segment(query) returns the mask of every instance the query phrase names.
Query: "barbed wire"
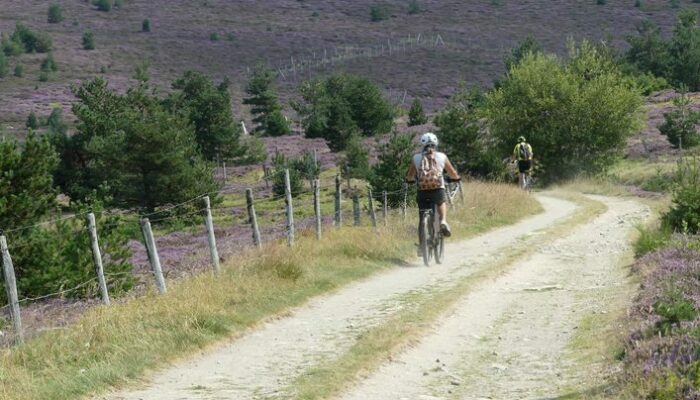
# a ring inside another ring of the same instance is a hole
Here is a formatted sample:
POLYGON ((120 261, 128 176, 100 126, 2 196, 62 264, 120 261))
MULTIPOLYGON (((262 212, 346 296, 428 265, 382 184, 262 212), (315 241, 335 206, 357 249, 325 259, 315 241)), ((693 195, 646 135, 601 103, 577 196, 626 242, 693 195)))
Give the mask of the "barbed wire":
POLYGON ((58 222, 66 221, 80 217, 89 213, 89 211, 86 211, 68 216, 64 216, 50 220, 44 221, 37 223, 20 227, 2 231, 5 233, 11 233, 21 231, 38 227, 45 226, 58 222))

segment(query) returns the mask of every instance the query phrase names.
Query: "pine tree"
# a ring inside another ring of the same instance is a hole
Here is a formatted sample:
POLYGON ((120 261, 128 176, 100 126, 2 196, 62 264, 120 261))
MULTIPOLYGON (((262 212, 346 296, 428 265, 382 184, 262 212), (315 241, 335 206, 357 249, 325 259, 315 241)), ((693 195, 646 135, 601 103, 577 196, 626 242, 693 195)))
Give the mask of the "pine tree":
POLYGON ((56 3, 53 3, 49 5, 48 12, 48 17, 47 19, 48 23, 59 23, 59 22, 63 21, 62 9, 61 9, 60 5, 56 3))
POLYGON ((403 200, 401 193, 407 172, 414 153, 415 147, 412 136, 408 134, 404 134, 394 131, 391 135, 389 141, 380 148, 379 155, 379 162, 373 167, 369 179, 369 183, 374 190, 378 200, 382 201, 380 197, 382 191, 393 192, 388 198, 389 206, 398 206, 403 200))
POLYGON ((350 138, 346 147, 346 153, 344 159, 342 170, 342 174, 344 178, 368 179, 370 169, 369 164, 369 154, 359 135, 355 135, 350 138))
POLYGON ((424 125, 428 121, 427 117, 424 112, 421 101, 417 98, 415 98, 409 111, 409 117, 408 126, 424 125))
POLYGON ((277 95, 273 87, 273 82, 275 78, 275 73, 262 67, 257 67, 254 71, 252 76, 246 88, 247 97, 243 99, 243 104, 252 105, 251 112, 254 116, 253 121, 256 125, 254 131, 263 135, 272 136, 280 136, 289 134, 291 130, 288 123, 281 113, 281 107, 278 100, 277 95))
POLYGON ((239 156, 241 152, 239 141, 241 134, 240 125, 234 122, 231 107, 231 99, 228 89, 227 81, 216 87, 208 77, 198 72, 188 71, 184 76, 173 83, 173 87, 177 92, 170 97, 170 101, 173 107, 183 111, 194 127, 196 140, 203 156, 209 160, 214 160, 219 156, 227 158, 239 156))
POLYGON ((25 124, 27 128, 32 129, 37 129, 39 125, 38 120, 35 113, 32 111, 27 118, 26 124, 25 124))
POLYGON ((4 53, 0 51, 0 78, 4 78, 7 74, 8 70, 8 62, 7 58, 4 53))

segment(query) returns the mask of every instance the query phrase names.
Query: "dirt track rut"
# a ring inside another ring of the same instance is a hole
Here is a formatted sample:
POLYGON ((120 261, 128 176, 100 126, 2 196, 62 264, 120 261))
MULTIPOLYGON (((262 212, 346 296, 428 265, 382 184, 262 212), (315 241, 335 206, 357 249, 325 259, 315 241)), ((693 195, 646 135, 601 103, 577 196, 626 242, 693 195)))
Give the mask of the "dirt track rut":
MULTIPOLYGON (((527 393, 535 393, 532 382, 566 373, 565 347, 576 320, 584 314, 571 312, 588 290, 595 297, 595 287, 625 280, 615 260, 625 252, 630 225, 644 216, 645 209, 634 202, 604 199, 610 210, 568 237, 538 248, 536 253, 516 266, 511 273, 484 285, 463 299, 451 314, 441 319, 422 341, 345 394, 348 399, 405 399, 442 397, 481 398, 520 398, 518 388, 502 388, 498 381, 515 383, 527 393), (548 326, 544 333, 523 328, 530 325, 548 326), (597 250, 580 253, 586 243, 594 243, 597 250)), ((281 390, 307 369, 341 354, 353 344, 357 336, 400 310, 403 298, 409 293, 446 287, 498 260, 507 248, 533 240, 538 232, 573 214, 576 208, 573 203, 540 195, 545 212, 510 226, 498 229, 472 239, 448 245, 445 263, 439 267, 426 269, 418 264, 389 271, 347 286, 329 295, 314 299, 285 317, 267 322, 244 336, 156 374, 139 389, 99 397, 111 400, 242 399, 286 398, 281 390)))

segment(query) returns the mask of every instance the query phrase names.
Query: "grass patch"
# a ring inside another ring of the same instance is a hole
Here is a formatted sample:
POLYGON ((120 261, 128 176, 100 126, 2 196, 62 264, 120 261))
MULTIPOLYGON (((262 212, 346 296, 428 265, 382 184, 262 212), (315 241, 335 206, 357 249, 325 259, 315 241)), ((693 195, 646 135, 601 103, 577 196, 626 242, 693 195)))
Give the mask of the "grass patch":
POLYGON ((349 350, 338 358, 308 370, 285 390, 295 397, 309 400, 329 398, 351 385, 361 373, 365 374, 374 370, 384 361, 421 337, 435 320, 477 285, 485 281, 497 278, 514 266, 513 261, 535 250, 532 242, 546 242, 562 235, 608 209, 603 204, 570 192, 557 195, 574 201, 581 206, 580 210, 570 217, 530 241, 524 241, 505 252, 503 256, 473 274, 463 278, 447 289, 442 289, 414 294, 412 304, 408 304, 402 311, 382 324, 365 332, 349 350))
MULTIPOLYGON (((101 306, 90 311, 66 329, 44 333, 15 348, 2 350, 0 354, 0 398, 8 400, 48 400, 69 399, 102 392, 109 387, 121 386, 143 377, 145 372, 202 349, 223 338, 239 335, 267 318, 282 314, 290 308, 301 305, 310 298, 392 266, 413 254, 414 229, 399 223, 393 223, 387 228, 360 227, 325 231, 323 241, 317 242, 308 234, 300 236, 294 249, 280 243, 267 246, 261 251, 250 250, 224 265, 220 275, 203 274, 171 285, 167 294, 162 296, 152 293, 142 297, 123 301, 108 307, 101 306)), ((456 235, 467 236, 530 215, 539 209, 536 202, 513 187, 474 183, 465 186, 467 205, 451 215, 456 235)))

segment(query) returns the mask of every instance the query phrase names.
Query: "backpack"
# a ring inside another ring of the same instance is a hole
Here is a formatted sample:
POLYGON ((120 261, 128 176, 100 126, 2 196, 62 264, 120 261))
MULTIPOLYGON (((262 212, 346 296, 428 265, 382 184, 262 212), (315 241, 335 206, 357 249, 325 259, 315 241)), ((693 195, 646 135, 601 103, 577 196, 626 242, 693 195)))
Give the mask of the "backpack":
POLYGON ((418 189, 422 191, 429 190, 433 190, 442 188, 442 172, 438 166, 435 156, 435 152, 429 153, 423 155, 418 173, 418 189))
POLYGON ((521 143, 519 147, 519 158, 522 160, 530 160, 531 158, 531 153, 530 146, 526 143, 521 143))

